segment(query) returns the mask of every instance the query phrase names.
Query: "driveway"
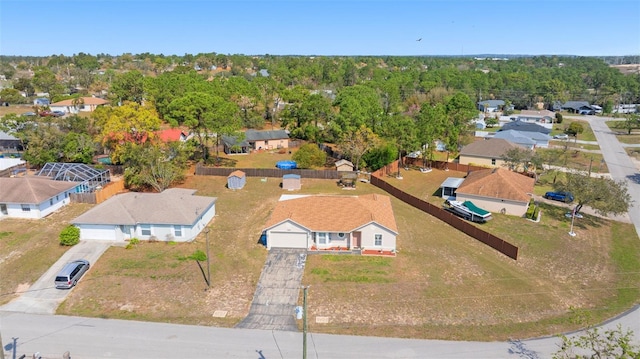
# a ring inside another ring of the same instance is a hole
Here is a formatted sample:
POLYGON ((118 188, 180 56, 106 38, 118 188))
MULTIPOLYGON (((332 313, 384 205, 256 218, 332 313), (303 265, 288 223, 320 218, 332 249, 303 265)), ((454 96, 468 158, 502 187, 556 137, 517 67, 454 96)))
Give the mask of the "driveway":
POLYGON ((249 314, 235 328, 292 331, 298 331, 295 316, 295 310, 301 290, 301 284, 306 258, 306 249, 271 249, 264 265, 253 299, 249 314))
POLYGON ((99 241, 81 241, 80 243, 72 247, 55 263, 27 290, 19 297, 8 303, 0 307, 0 311, 18 312, 40 314, 54 314, 59 305, 73 289, 67 290, 56 289, 54 285, 54 279, 56 275, 63 267, 68 262, 78 259, 87 259, 92 266, 111 244, 111 242, 99 241))

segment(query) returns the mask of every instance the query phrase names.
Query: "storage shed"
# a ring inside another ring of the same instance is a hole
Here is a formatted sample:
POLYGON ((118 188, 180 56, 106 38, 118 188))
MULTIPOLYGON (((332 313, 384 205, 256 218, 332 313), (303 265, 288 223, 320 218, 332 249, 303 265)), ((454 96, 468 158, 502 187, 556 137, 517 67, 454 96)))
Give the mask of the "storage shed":
POLYGON ((236 170, 229 174, 227 181, 227 185, 229 189, 241 189, 245 186, 246 182, 246 174, 240 170, 236 170))
POLYGON ((283 189, 290 190, 297 190, 301 189, 301 179, 300 175, 294 174, 286 174, 283 176, 282 187, 283 189))
POLYGON ((462 178, 449 177, 440 185, 441 191, 441 197, 445 199, 456 200, 456 191, 464 181, 466 179, 462 178))

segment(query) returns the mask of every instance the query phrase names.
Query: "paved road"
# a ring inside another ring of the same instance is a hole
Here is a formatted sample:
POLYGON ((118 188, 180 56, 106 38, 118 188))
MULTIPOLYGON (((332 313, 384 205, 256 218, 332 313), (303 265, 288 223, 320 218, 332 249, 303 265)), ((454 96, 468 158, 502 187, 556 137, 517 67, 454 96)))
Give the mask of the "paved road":
POLYGON ((606 125, 606 121, 613 120, 613 118, 590 116, 582 116, 577 118, 588 121, 595 135, 612 178, 616 180, 621 180, 626 182, 628 186, 628 191, 634 202, 628 212, 629 216, 633 222, 639 237, 640 235, 640 171, 626 152, 624 148, 617 139, 614 132, 606 125))
POLYGON ((27 313, 53 314, 59 305, 67 296, 70 290, 64 290, 56 289, 54 285, 54 279, 56 275, 62 268, 67 263, 77 259, 87 259, 91 264, 95 263, 102 254, 111 244, 110 242, 100 241, 81 241, 80 243, 72 247, 46 272, 25 292, 18 298, 0 307, 1 311, 13 311, 27 313))
MULTIPOLYGON (((302 334, 298 332, 194 326, 160 323, 127 321, 122 320, 0 312, 0 328, 5 345, 11 343, 11 338, 17 338, 17 356, 25 354, 29 357, 36 352, 40 352, 44 358, 60 358, 65 351, 69 351, 72 358, 88 359, 107 358, 211 358, 300 359, 302 352, 302 334)), ((390 338, 345 336, 309 333, 308 338, 308 357, 317 359, 328 358, 332 359, 361 358, 375 359, 380 358, 513 358, 549 358, 558 349, 559 339, 552 337, 522 341, 520 346, 507 342, 488 342, 421 340, 390 338)), ((627 315, 604 324, 605 328, 613 329, 619 324, 640 334, 640 309, 636 308, 627 315)), ((4 356, 10 359, 12 352, 7 351, 4 356)))
POLYGON ((238 328, 295 331, 299 331, 293 314, 301 291, 301 282, 306 261, 306 250, 286 249, 271 249, 268 255, 259 280, 248 316, 237 325, 238 328))

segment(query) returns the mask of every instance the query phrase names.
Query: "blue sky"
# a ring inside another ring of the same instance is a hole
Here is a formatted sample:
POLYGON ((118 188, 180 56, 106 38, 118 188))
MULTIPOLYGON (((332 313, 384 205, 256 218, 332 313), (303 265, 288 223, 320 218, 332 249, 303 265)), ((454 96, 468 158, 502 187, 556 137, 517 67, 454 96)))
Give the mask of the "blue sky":
POLYGON ((0 0, 0 54, 40 56, 78 53, 119 55, 124 53, 185 54, 211 53, 257 55, 434 55, 515 54, 538 55, 551 54, 592 56, 640 54, 640 0, 581 1, 577 0, 444 1, 436 0, 393 1, 381 0, 270 1, 164 0, 53 0, 41 1, 19 0, 0 0))

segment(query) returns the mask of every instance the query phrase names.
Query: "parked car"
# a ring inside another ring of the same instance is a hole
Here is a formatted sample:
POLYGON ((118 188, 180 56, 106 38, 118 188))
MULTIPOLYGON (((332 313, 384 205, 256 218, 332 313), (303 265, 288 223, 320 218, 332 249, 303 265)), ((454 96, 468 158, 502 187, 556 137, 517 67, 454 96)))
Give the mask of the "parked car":
POLYGON ((65 115, 66 113, 63 111, 52 111, 52 115, 56 117, 61 117, 65 115))
POLYGON ((593 110, 582 110, 578 113, 581 115, 594 115, 597 113, 593 110))
POLYGON ((563 192, 565 191, 556 192, 550 191, 545 193, 544 198, 562 202, 569 203, 573 201, 574 199, 573 195, 569 192, 563 192))
POLYGON ((557 134, 552 137, 555 139, 564 140, 568 140, 569 138, 568 134, 557 134))
POLYGON ((61 271, 56 275, 55 280, 55 287, 59 289, 69 289, 76 285, 78 281, 90 267, 89 261, 82 259, 73 261, 65 265, 61 271))
POLYGON ((43 111, 42 110, 39 114, 40 117, 49 117, 54 116, 52 112, 47 110, 43 111))
POLYGON ((36 116, 36 113, 34 112, 27 112, 25 113, 24 113, 21 115, 27 117, 36 116))

